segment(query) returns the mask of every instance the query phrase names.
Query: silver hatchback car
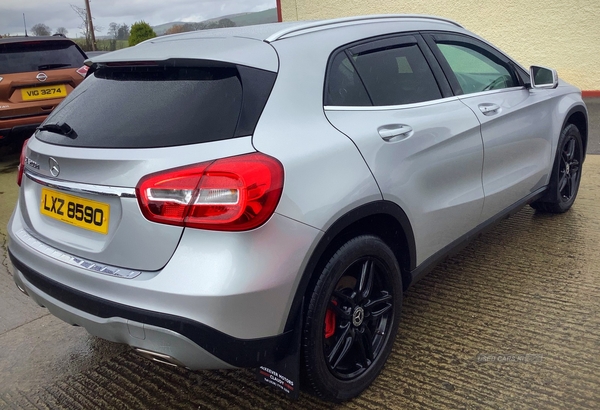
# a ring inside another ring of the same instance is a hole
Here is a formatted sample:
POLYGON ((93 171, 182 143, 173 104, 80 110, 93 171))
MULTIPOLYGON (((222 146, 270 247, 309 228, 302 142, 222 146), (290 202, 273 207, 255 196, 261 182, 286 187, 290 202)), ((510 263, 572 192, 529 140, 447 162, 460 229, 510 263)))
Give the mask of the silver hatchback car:
POLYGON ((534 66, 528 71, 493 46, 452 21, 428 16, 385 15, 202 31, 156 38, 134 47, 93 58, 86 80, 52 113, 23 148, 19 175, 20 197, 9 224, 9 250, 16 286, 53 314, 102 338, 129 345, 150 359, 195 369, 244 367, 257 368, 258 378, 289 394, 298 395, 300 376, 305 387, 324 400, 343 401, 360 394, 378 376, 393 346, 405 289, 485 228, 528 204, 541 212, 567 212, 577 195, 587 143, 587 112, 578 89, 558 79, 554 70, 534 66))

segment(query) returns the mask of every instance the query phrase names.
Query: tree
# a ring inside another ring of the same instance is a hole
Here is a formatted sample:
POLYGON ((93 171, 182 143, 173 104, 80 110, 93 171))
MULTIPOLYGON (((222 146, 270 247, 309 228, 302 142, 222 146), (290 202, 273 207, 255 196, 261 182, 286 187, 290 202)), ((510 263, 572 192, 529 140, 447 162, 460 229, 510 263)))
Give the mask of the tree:
POLYGON ((200 22, 196 23, 186 23, 186 25, 189 25, 192 29, 193 30, 203 30, 208 28, 207 24, 203 22, 200 22))
MULTIPOLYGON (((80 18, 82 22, 79 26, 81 33, 85 39, 86 43, 84 50, 88 51, 92 50, 92 37, 89 28, 87 13, 86 9, 70 4, 71 7, 80 18)), ((100 32, 104 29, 100 26, 94 26, 94 32, 100 32)))
POLYGON ((129 38, 130 34, 130 30, 128 25, 123 23, 118 27, 117 34, 117 39, 120 40, 126 40, 129 38))
POLYGON ((55 34, 60 34, 66 36, 68 34, 68 30, 64 27, 59 27, 58 29, 57 27, 55 34))
POLYGON ((218 23, 218 27, 235 27, 236 25, 233 21, 227 18, 222 18, 224 19, 220 19, 218 23))
POLYGON ((46 25, 42 23, 38 23, 31 28, 31 32, 36 36, 49 36, 51 33, 51 28, 46 25))
POLYGON ((109 28, 107 34, 107 35, 111 37, 111 39, 116 39, 118 35, 118 24, 114 22, 112 22, 109 24, 109 28))
POLYGON ((118 24, 114 22, 109 23, 109 28, 107 34, 110 38, 109 37, 109 42, 108 51, 115 51, 116 49, 117 44, 118 24))
POLYGON ((135 23, 131 26, 131 30, 129 40, 129 46, 134 46, 148 39, 156 37, 156 34, 152 28, 149 24, 143 21, 140 21, 135 23))
POLYGON ((181 33, 188 31, 192 31, 190 30, 186 30, 186 29, 188 25, 176 25, 178 24, 174 25, 165 31, 165 35, 181 33))

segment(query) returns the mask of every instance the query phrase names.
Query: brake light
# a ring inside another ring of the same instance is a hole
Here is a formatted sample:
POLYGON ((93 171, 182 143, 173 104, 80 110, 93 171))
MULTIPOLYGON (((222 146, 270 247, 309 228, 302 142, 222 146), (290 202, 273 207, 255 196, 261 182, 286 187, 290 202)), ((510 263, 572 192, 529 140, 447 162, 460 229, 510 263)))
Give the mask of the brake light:
POLYGON ((22 178, 24 170, 25 164, 26 153, 26 149, 29 139, 26 139, 23 144, 21 152, 19 164, 18 169, 17 183, 20 187, 21 186, 22 178))
POLYGON ((142 213, 149 220, 154 222, 203 229, 226 231, 241 231, 255 228, 263 224, 273 213, 279 201, 283 186, 284 173, 281 162, 260 152, 238 156, 225 158, 152 174, 141 179, 136 188, 137 196, 142 213))
POLYGON ((77 73, 81 75, 81 76, 85 78, 87 73, 89 69, 89 67, 85 65, 76 70, 77 73))

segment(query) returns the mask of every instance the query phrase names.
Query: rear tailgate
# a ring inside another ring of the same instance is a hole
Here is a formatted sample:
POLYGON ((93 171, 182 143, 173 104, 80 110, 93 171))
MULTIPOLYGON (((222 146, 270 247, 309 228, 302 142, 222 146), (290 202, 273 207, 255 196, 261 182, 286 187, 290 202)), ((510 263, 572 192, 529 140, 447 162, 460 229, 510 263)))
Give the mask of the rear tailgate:
MULTIPOLYGON (((148 221, 142 213, 136 197, 136 186, 144 176, 157 172, 256 151, 252 145, 251 136, 276 78, 276 72, 236 64, 231 62, 175 57, 162 61, 121 61, 95 64, 86 78, 48 118, 28 143, 19 206, 27 233, 42 242, 70 255, 112 266, 146 271, 159 270, 166 264, 177 247, 183 227, 148 221)), ((264 42, 252 41, 256 45, 274 54, 274 50, 264 42)), ((234 39, 234 43, 251 41, 234 39)))
POLYGON ((190 164, 253 151, 250 137, 222 141, 186 146, 137 150, 125 149, 86 149, 56 146, 31 138, 26 151, 27 160, 20 194, 19 211, 27 231, 37 239, 54 248, 89 261, 136 270, 154 271, 164 267, 177 247, 183 227, 154 223, 145 219, 140 210, 135 194, 135 185, 144 175, 173 167, 175 158, 178 164, 190 164), (52 177, 50 166, 60 169, 59 178, 52 177))

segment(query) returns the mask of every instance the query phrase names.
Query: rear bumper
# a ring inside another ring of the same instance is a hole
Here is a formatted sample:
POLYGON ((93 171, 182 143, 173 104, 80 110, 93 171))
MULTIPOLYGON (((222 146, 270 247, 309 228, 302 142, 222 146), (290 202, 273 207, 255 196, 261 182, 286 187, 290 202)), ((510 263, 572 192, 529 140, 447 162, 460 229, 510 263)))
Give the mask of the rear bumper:
POLYGON ((93 335, 115 342, 127 344, 134 347, 164 354, 191 369, 209 369, 239 367, 254 367, 279 360, 287 354, 287 349, 291 344, 292 330, 276 336, 249 340, 232 337, 210 327, 186 318, 132 307, 96 297, 68 287, 45 277, 24 265, 9 251, 10 258, 15 268, 14 282, 40 305, 47 308, 52 314, 70 324, 84 327, 93 335))
POLYGON ((6 119, 0 119, 0 142, 9 140, 15 134, 33 133, 38 126, 46 119, 48 114, 43 115, 28 116, 6 119))
POLYGON ((24 223, 18 205, 8 225, 10 258, 15 268, 14 279, 17 285, 54 315, 71 324, 79 325, 98 337, 169 356, 190 369, 241 367, 255 367, 277 361, 287 354, 293 335, 285 330, 292 299, 296 291, 299 272, 303 271, 303 262, 312 244, 318 239, 320 231, 277 214, 263 226, 253 231, 238 233, 186 230, 173 256, 160 271, 142 273, 130 278, 113 276, 89 269, 84 264, 74 265, 65 253, 25 234, 24 223))

